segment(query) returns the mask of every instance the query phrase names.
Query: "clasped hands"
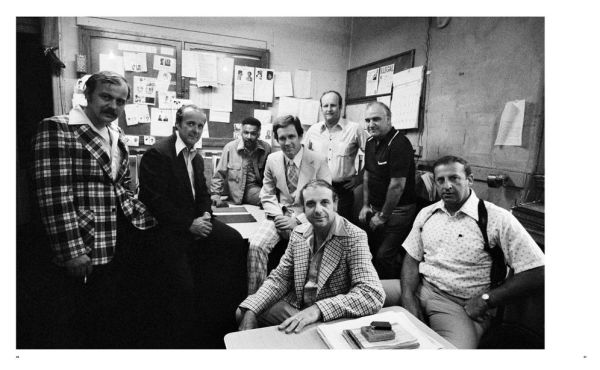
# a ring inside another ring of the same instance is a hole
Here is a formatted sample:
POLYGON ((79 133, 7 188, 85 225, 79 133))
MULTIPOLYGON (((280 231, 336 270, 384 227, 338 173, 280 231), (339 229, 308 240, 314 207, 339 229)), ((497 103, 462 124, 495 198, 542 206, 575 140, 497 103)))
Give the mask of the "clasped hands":
MULTIPOLYGON (((381 217, 380 212, 376 212, 371 218, 368 224, 369 228, 374 231, 378 228, 384 226, 387 220, 381 217)), ((367 218, 369 213, 373 213, 372 207, 368 206, 363 206, 359 214, 359 220, 361 223, 366 224, 367 218)))
POLYGON ((211 233, 212 229, 211 217, 210 213, 206 212, 201 216, 195 219, 194 220, 189 228, 189 230, 192 234, 198 238, 205 238, 211 233))

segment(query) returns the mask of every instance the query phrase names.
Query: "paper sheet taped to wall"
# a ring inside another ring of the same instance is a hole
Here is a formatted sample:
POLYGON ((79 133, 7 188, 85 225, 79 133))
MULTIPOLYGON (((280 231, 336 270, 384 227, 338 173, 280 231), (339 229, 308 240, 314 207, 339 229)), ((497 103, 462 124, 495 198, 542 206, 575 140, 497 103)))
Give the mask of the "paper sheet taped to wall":
POLYGON ((500 121, 497 137, 494 145, 505 145, 518 146, 522 145, 522 135, 525 106, 525 100, 517 100, 513 101, 507 102, 503 111, 500 121))
POLYGON ((418 128, 418 115, 419 111, 423 77, 423 66, 419 66, 396 73, 393 77, 393 93, 390 107, 392 115, 392 125, 397 129, 405 129, 418 128))

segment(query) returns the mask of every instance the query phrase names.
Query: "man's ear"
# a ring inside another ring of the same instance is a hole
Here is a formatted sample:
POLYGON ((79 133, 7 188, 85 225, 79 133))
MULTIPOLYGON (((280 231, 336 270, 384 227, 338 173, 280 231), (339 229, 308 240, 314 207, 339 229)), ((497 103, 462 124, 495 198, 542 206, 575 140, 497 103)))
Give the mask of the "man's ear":
POLYGON ((467 179, 469 186, 472 186, 474 182, 474 175, 471 173, 468 177, 467 175, 467 179))

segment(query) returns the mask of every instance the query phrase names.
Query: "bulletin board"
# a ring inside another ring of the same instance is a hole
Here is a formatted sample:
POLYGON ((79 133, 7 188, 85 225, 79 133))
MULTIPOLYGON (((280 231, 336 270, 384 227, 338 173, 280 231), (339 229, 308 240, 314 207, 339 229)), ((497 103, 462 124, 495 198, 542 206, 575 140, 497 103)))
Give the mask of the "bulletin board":
MULTIPOLYGON (((100 63, 100 54, 122 56, 125 49, 137 49, 146 52, 147 72, 124 71, 124 76, 132 89, 134 85, 134 76, 156 78, 158 71, 153 68, 155 56, 164 56, 175 59, 176 69, 172 75, 168 90, 176 92, 176 98, 189 99, 190 78, 182 77, 182 50, 191 50, 215 53, 234 58, 234 65, 239 65, 268 68, 269 62, 269 50, 213 45, 199 44, 184 40, 174 40, 144 36, 133 33, 128 33, 84 27, 80 27, 79 38, 80 53, 87 56, 87 70, 89 74, 99 71, 100 63)), ((211 121, 209 109, 203 109, 208 119, 208 130, 210 138, 203 138, 203 146, 222 146, 233 138, 233 123, 239 123, 244 117, 253 116, 254 109, 267 109, 267 103, 233 100, 230 116, 230 123, 216 122, 211 121)), ((139 123, 128 127, 126 118, 122 116, 119 120, 119 125, 127 135, 151 135, 151 123, 139 123)), ((132 147, 132 152, 142 151, 148 147, 144 145, 142 139, 138 148, 132 147)), ((126 104, 133 104, 133 92, 126 104)))
POLYGON ((415 48, 408 51, 358 67, 347 70, 346 87, 346 99, 347 105, 358 104, 376 100, 379 97, 392 95, 390 93, 366 96, 366 82, 367 72, 373 69, 392 64, 394 64, 394 73, 396 73, 414 67, 415 48))

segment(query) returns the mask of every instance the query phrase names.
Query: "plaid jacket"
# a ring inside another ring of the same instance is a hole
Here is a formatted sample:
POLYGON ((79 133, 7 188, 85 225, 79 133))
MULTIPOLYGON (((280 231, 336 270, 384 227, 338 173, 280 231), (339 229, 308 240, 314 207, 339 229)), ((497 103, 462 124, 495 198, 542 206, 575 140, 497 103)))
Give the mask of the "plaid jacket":
MULTIPOLYGON (((371 256, 367 242, 367 236, 364 231, 342 218, 347 236, 333 236, 324 246, 324 252, 318 276, 318 284, 315 303, 322 312, 323 322, 345 317, 358 317, 370 315, 379 311, 383 305, 385 295, 379 278, 371 261, 371 256)), ((258 291, 244 300, 239 306, 260 314, 282 299, 299 309, 303 308, 303 291, 309 267, 309 249, 313 247, 307 242, 305 235, 311 225, 307 223, 296 227, 291 234, 288 247, 277 268, 273 270, 258 291)))
POLYGON ((34 140, 34 179, 36 193, 43 223, 54 253, 54 262, 61 266, 66 261, 87 253, 95 265, 108 263, 114 257, 117 228, 117 208, 119 205, 127 218, 137 229, 146 229, 154 226, 156 222, 143 204, 135 198, 129 188, 128 150, 123 140, 123 134, 120 128, 118 144, 122 158, 116 180, 111 179, 110 157, 102 148, 100 136, 87 124, 68 125, 69 116, 65 115, 45 119, 40 124, 34 140))

